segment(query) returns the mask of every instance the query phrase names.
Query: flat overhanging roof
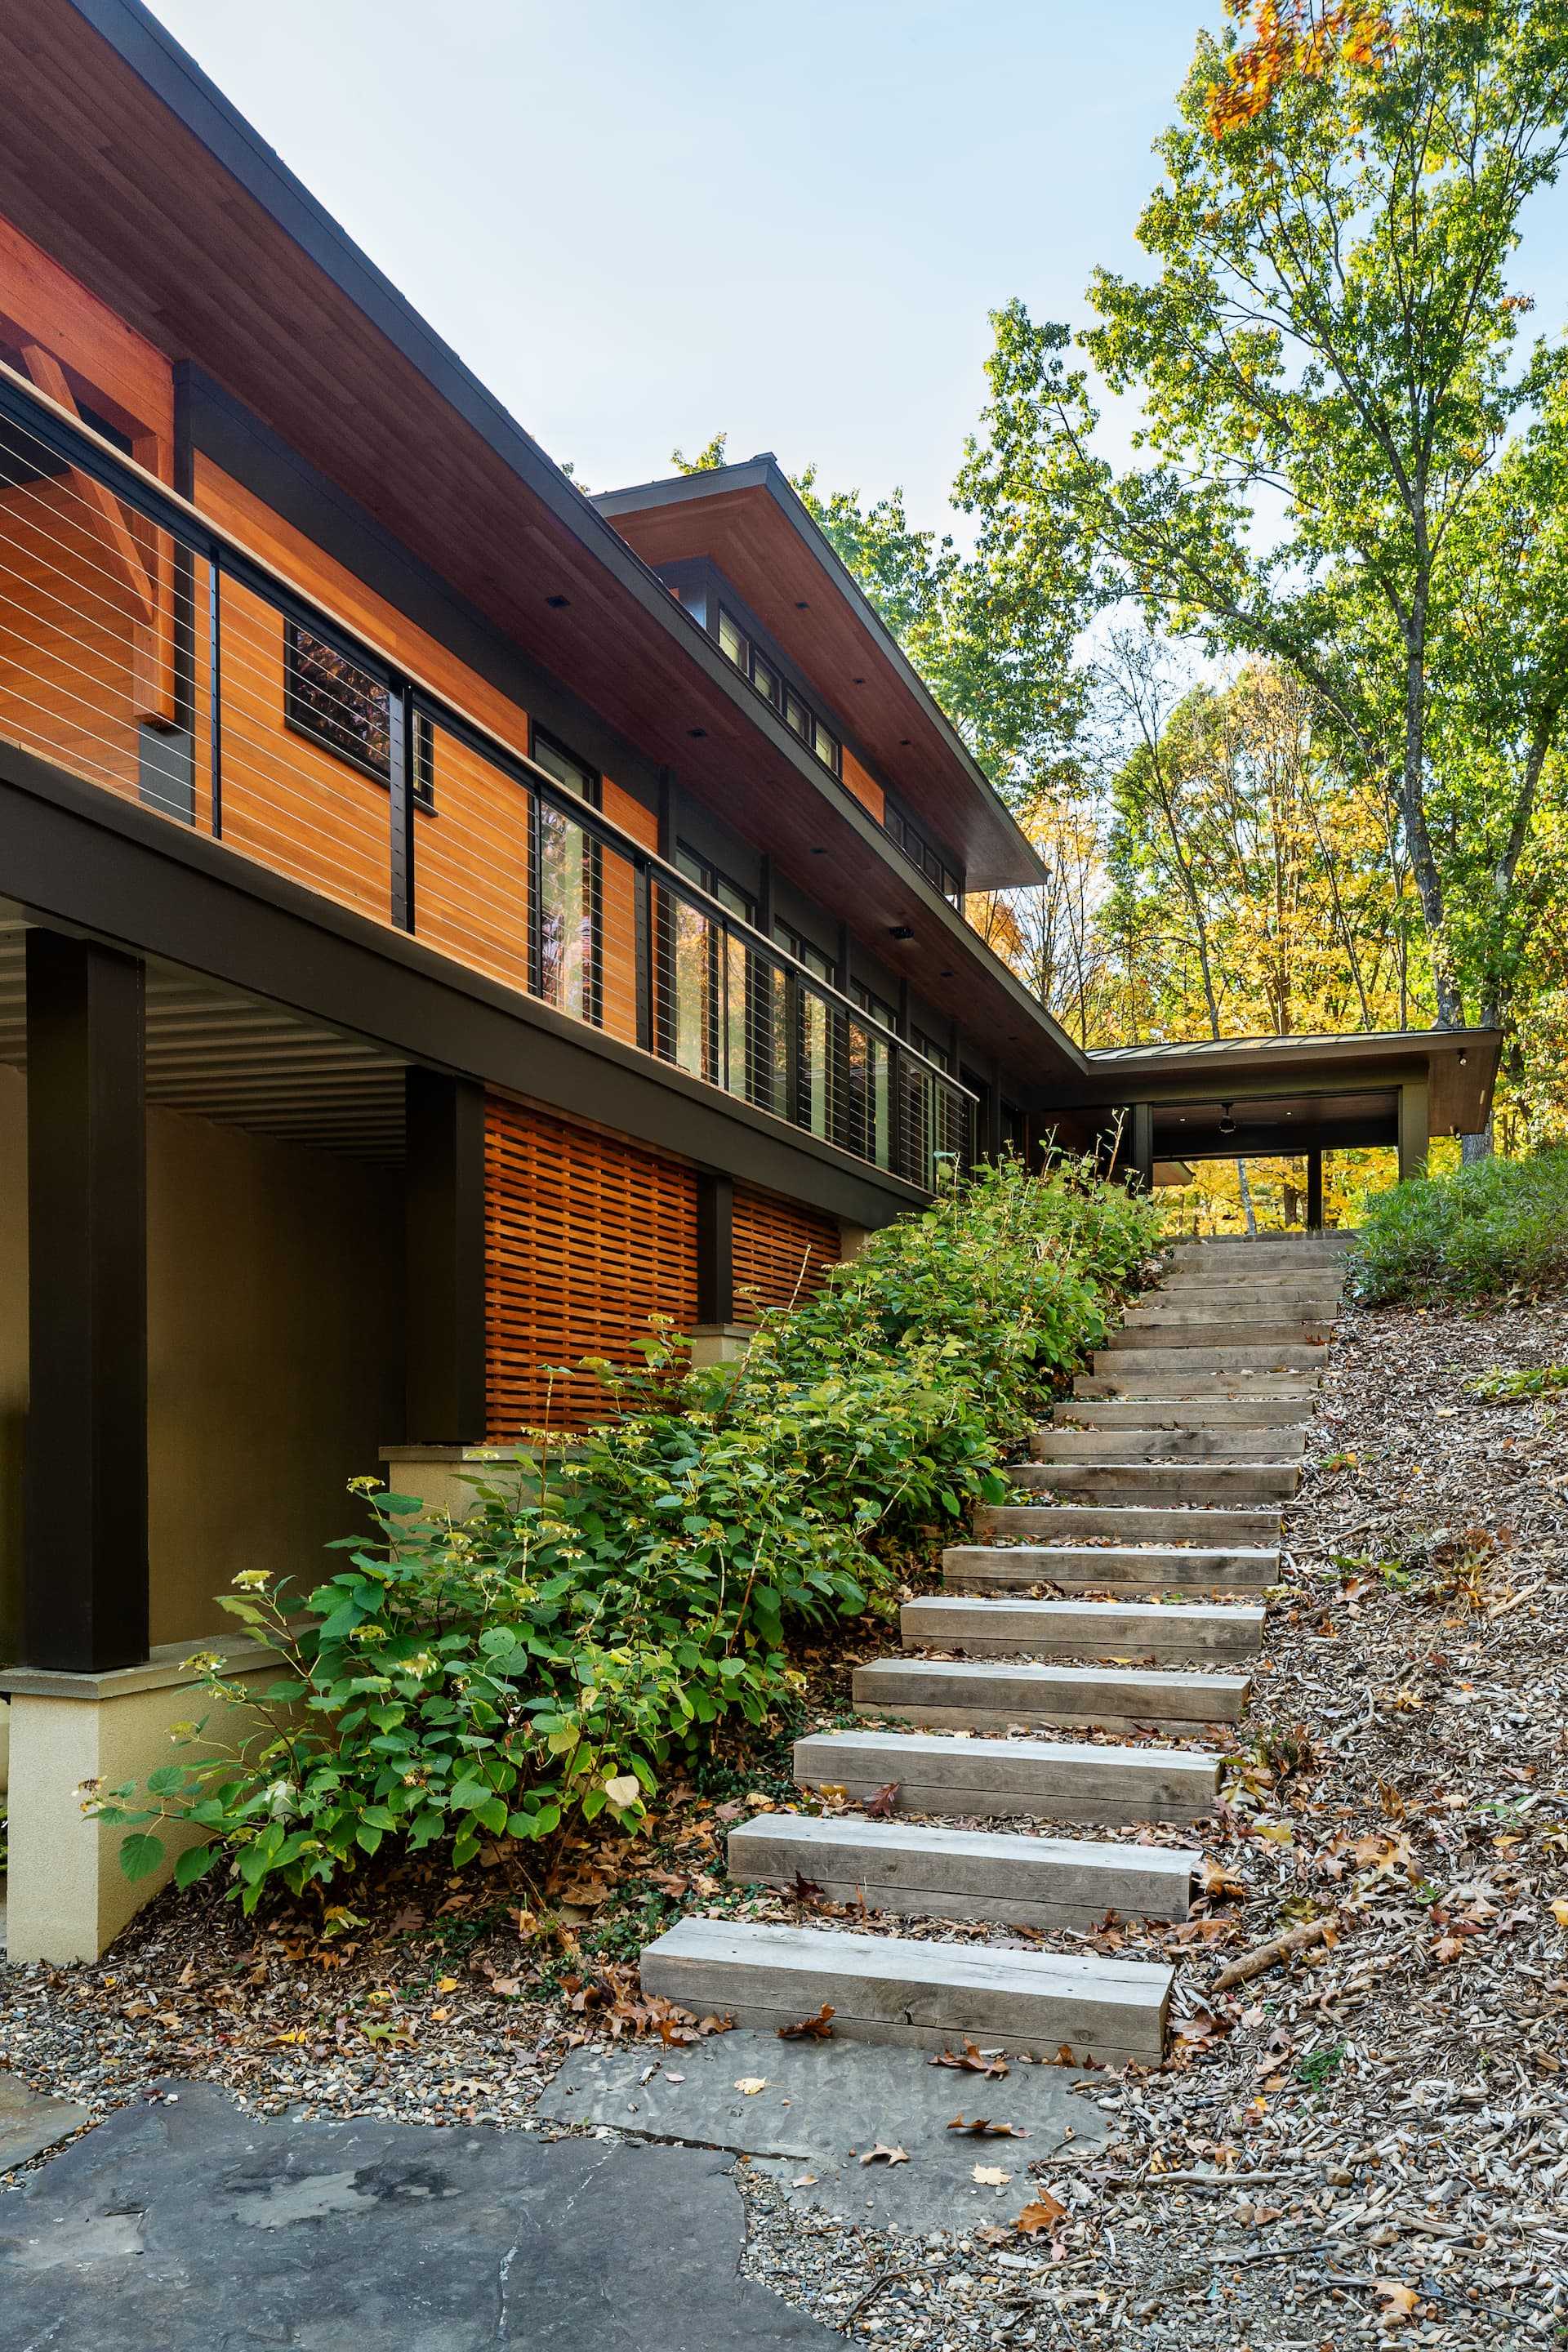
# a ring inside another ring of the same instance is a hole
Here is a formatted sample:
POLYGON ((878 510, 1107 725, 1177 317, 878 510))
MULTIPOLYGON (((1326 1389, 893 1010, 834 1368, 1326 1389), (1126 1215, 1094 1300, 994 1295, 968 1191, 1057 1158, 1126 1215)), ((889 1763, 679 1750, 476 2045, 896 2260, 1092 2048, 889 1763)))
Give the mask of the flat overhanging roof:
POLYGON ((1433 1135, 1475 1132, 1486 1122, 1497 1070, 1501 1034, 1494 1029, 1468 1028, 1153 1044, 1089 1053, 1087 1080, 1075 1100, 1086 1108, 1148 1103, 1153 1107, 1156 1152, 1184 1158, 1335 1148, 1397 1140, 1399 1088, 1424 1082, 1428 1087, 1427 1123, 1433 1135), (1222 1132, 1220 1118, 1233 1117, 1235 1128, 1222 1132))
POLYGON ((833 703, 900 797, 963 858, 971 888, 1028 886, 1046 879, 1042 862, 952 724, 772 456, 766 452, 747 461, 599 494, 593 502, 650 566, 706 557, 726 576, 786 654, 833 703))

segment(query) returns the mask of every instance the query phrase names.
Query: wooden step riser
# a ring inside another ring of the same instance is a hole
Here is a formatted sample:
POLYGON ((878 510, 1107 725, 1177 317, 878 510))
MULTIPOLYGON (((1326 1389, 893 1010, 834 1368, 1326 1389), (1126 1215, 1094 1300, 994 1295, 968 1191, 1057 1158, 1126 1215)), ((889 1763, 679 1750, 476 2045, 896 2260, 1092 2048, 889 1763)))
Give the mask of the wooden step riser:
POLYGON ((1145 1334, 1137 1346, 1110 1346, 1094 1352, 1093 1370, 1102 1375, 1157 1374, 1162 1380, 1177 1381, 1200 1373, 1321 1373, 1326 1366, 1327 1348, 1309 1345, 1248 1346, 1148 1345, 1145 1334))
POLYGON ((835 2037, 935 2051, 962 2048, 965 2039, 1050 2063, 1066 2046, 1079 2063, 1156 2065, 1163 2055, 1172 1971, 1153 1964, 1102 1961, 902 1939, 842 1935, 749 1923, 688 1919, 643 1952, 642 1989, 697 2013, 729 2015, 740 2028, 773 2033, 831 2006, 835 2037))
POLYGON ((1287 1428, 1181 1431, 1126 1423, 1118 1429, 1078 1431, 1052 1427, 1030 1439, 1030 1454, 1037 1464, 1080 1460, 1224 1461, 1259 1463, 1300 1462, 1305 1449, 1304 1430, 1287 1428))
POLYGON ((1190 1465, 1134 1462, 1120 1464, 1058 1463, 1025 1465, 1013 1474, 1014 1485, 1107 1501, 1202 1503, 1211 1505, 1259 1503, 1293 1495, 1300 1481, 1300 1465, 1212 1462, 1190 1465))
POLYGON ((802 1788, 843 1787, 853 1801, 863 1801, 897 1783, 896 1810, 903 1814, 1115 1822, 1195 1821, 1212 1814, 1217 1790, 1219 1759, 1198 1750, 1116 1748, 1047 1739, 966 1740, 932 1733, 848 1732, 809 1735, 795 1744, 794 1778, 802 1788))
POLYGON ((1115 1604, 963 1601, 942 1597, 907 1601, 900 1610, 900 1636, 907 1650, 948 1651, 976 1657, 1116 1658, 1144 1664, 1227 1664, 1252 1658, 1260 1651, 1265 1612, 1259 1608, 1125 1607, 1115 1604))
POLYGON ((1281 1534, 1279 1507, 1268 1510, 1163 1507, 1149 1505, 1115 1507, 1067 1503, 979 1507, 973 1515, 974 1530, 987 1538, 1028 1543, 1074 1543, 1080 1538, 1105 1538, 1122 1548, 1147 1543, 1277 1549, 1281 1534))
POLYGON ((1156 1349, 1290 1349, 1325 1346, 1331 1336, 1332 1324, 1319 1318, 1241 1319, 1202 1317, 1156 1316, 1129 1318, 1108 1339, 1107 1352, 1145 1352, 1156 1349))
POLYGON ((799 1879, 818 1886, 826 1900, 905 1916, 981 1920, 1045 1928, 1092 1929, 1110 1910, 1123 1917, 1181 1921, 1188 1916, 1200 1855, 1193 1852, 858 1821, 854 1819, 761 1818, 731 1830, 728 1843, 728 1869, 731 1879, 794 1890, 799 1879))
POLYGON ((1311 1417, 1311 1400, 1199 1399, 1173 1402, 1152 1400, 1074 1398, 1056 1406, 1056 1425, 1075 1425, 1109 1432, 1127 1428, 1224 1432, 1233 1429, 1288 1429, 1305 1434, 1311 1417))
POLYGON ((1295 1404, 1310 1414, 1315 1410, 1321 1385, 1320 1377, 1294 1372, 1273 1373, 1203 1371, 1186 1374, 1165 1360, 1152 1371, 1080 1373, 1073 1381, 1073 1399, 1110 1402, 1157 1402, 1173 1406, 1191 1403, 1245 1404, 1254 1402, 1295 1404))
POLYGON ((853 1686, 855 1711, 868 1719, 909 1723, 931 1729, 1005 1731, 1018 1726, 1070 1738, 1092 1731, 1123 1733, 1154 1730, 1178 1737, 1195 1736, 1241 1720, 1249 1690, 1247 1677, 1047 1665, 1011 1667, 978 1662, 907 1661, 898 1658, 856 1669, 853 1686))

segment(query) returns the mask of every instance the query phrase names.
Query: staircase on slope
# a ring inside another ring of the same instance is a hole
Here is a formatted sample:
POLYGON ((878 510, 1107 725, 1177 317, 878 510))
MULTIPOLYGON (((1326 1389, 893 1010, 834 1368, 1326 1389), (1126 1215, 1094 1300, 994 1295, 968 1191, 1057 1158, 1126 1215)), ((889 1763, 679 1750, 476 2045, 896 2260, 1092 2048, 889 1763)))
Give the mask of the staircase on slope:
MULTIPOLYGON (((1199 1823, 1213 1811, 1221 1763, 1202 1735, 1242 1718, 1265 1620, 1261 1596, 1279 1576, 1280 1507, 1294 1490, 1342 1281, 1343 1234, 1177 1244, 1162 1287, 1134 1306, 1013 1475, 1016 1500, 976 1515, 975 1538, 943 1554, 944 1592, 904 1606, 901 1653, 857 1670, 854 1698, 865 1728, 812 1735, 795 1744, 796 1783, 866 1801, 896 1786, 893 1819, 860 1813, 759 1816, 731 1832, 728 1866, 736 1879, 791 1888, 808 1879, 828 1898, 896 1916, 1085 1930, 1105 1916, 1186 1917, 1202 1853, 975 1823, 1199 1823), (1172 1745, 1106 1743, 1103 1734, 1159 1733, 1172 1745)), ((642 1954, 644 1988, 762 2030, 796 2021, 829 2003, 844 2036, 935 2049, 967 2039, 1045 2059, 1153 2063, 1163 2056, 1172 1971, 1163 1964, 689 1916, 642 1954)))

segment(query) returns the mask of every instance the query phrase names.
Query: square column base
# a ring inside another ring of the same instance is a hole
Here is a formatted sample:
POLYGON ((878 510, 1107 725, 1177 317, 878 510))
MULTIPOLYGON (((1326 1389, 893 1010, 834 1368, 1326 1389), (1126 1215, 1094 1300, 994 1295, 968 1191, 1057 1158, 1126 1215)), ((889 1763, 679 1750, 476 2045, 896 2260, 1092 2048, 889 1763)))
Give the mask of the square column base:
POLYGON ((752 1326, 731 1322, 715 1322, 693 1326, 689 1335, 692 1364, 694 1368, 739 1363, 747 1354, 752 1335, 752 1326))
POLYGON ((180 1825, 149 1824, 165 1842, 165 1860, 157 1871, 133 1883, 121 1870, 118 1852, 126 1831, 83 1814, 80 1784, 94 1779, 111 1788, 174 1761, 192 1761, 225 1744, 254 1719, 223 1711, 224 1740, 175 1748, 170 1737, 173 1725, 211 1711, 192 1697, 199 1677, 184 1664, 195 1652, 220 1653, 246 1685, 262 1691, 284 1672, 283 1663, 258 1642, 226 1635, 159 1646, 146 1664, 100 1675, 16 1666, 0 1673, 0 1689, 9 1700, 8 1870, 5 1955, 12 1963, 44 1961, 58 1964, 98 1958, 130 1919, 172 1875, 174 1859, 202 1833, 180 1825))
MULTIPOLYGON (((510 1496, 530 1483, 536 1457, 531 1448, 451 1444, 398 1444, 378 1449, 389 1490, 419 1497, 428 1514, 460 1520, 478 1506, 479 1486, 492 1486, 510 1496)), ((555 1448, 555 1458, 570 1448, 555 1448)))

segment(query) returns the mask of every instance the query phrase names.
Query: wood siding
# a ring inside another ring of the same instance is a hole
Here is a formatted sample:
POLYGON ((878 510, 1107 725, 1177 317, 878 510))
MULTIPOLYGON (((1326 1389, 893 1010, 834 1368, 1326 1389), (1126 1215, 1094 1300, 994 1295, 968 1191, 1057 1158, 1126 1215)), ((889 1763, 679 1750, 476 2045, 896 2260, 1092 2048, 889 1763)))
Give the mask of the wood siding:
POLYGON ((841 1256, 841 1237, 836 1221, 802 1205, 740 1183, 733 1193, 732 1247, 736 1320, 753 1321, 763 1308, 787 1306, 814 1293, 841 1256))
POLYGON ((853 795, 880 824, 886 821, 886 797, 882 787, 867 771, 846 745, 842 752, 842 781, 853 795))
POLYGON ((508 1443, 529 1429, 576 1430, 610 1416, 605 1393, 594 1377, 574 1369, 585 1355, 636 1368, 651 1316, 663 1315, 688 1330, 697 1317, 697 1182, 692 1168, 612 1134, 496 1095, 486 1105, 486 1306, 489 1436, 508 1443))

